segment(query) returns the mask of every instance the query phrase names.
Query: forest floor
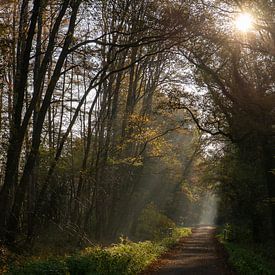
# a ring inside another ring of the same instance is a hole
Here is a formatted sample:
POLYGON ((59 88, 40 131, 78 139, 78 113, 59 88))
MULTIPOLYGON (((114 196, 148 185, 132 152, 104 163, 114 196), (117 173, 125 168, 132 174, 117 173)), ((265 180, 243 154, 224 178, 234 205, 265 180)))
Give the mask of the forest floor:
POLYGON ((226 254, 222 246, 215 237, 215 227, 202 226, 201 227, 197 227, 192 230, 193 234, 188 237, 185 237, 159 259, 149 266, 142 275, 156 274, 163 275, 178 275, 182 274, 189 275, 210 275, 235 274, 227 264, 226 258, 226 254))

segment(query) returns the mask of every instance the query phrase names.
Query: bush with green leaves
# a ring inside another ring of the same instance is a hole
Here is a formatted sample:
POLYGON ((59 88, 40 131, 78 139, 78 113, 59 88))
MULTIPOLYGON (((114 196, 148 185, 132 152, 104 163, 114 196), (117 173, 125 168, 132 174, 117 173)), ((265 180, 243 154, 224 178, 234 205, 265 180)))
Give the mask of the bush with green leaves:
MULTIPOLYGON (((224 228, 220 232, 217 236, 219 240, 224 246, 229 256, 228 260, 230 265, 234 268, 237 274, 245 275, 249 274, 254 275, 258 275, 262 274, 269 275, 275 275, 274 262, 273 256, 275 252, 274 248, 265 246, 264 247, 251 243, 247 243, 247 241, 242 242, 236 241, 237 239, 232 240, 231 236, 232 237, 234 229, 230 224, 226 224, 224 228)), ((246 231, 243 229, 244 233, 246 231)))
POLYGON ((91 250, 91 251, 77 255, 71 256, 66 259, 67 267, 68 265, 69 274, 77 275, 88 274, 112 274, 117 275, 122 274, 126 274, 125 272, 127 269, 128 263, 131 259, 130 260, 130 255, 127 257, 122 257, 119 255, 113 255, 106 249, 96 248, 91 250))
POLYGON ((62 274, 81 275, 127 275, 136 274, 143 270, 158 257, 174 244, 182 237, 189 235, 191 233, 191 229, 187 228, 175 228, 170 236, 163 239, 157 242, 148 241, 140 242, 123 241, 123 242, 106 248, 96 247, 89 247, 77 254, 58 259, 38 260, 33 260, 28 262, 23 265, 10 270, 9 274, 23 275, 28 274, 35 275, 62 274))
POLYGON ((263 274, 268 275, 275 275, 275 271, 270 262, 262 256, 260 252, 252 249, 251 247, 241 247, 240 245, 233 243, 225 242, 225 247, 229 254, 229 261, 231 265, 235 268, 238 273, 238 274, 261 275, 263 274))
POLYGON ((248 226, 238 226, 234 224, 232 224, 226 223, 223 229, 223 239, 227 241, 232 241, 246 243, 251 243, 253 240, 253 234, 251 230, 248 226))
POLYGON ((68 274, 68 269, 64 259, 49 259, 45 260, 32 260, 25 263, 24 266, 11 268, 11 270, 7 273, 9 274, 24 275, 36 275, 40 274, 59 275, 64 275, 68 274))
POLYGON ((154 240, 158 240, 162 239, 166 236, 170 229, 175 229, 176 225, 176 224, 158 209, 155 204, 151 203, 147 205, 147 206, 142 212, 138 220, 136 232, 136 236, 141 239, 146 240, 150 239, 149 240, 153 239, 154 240))

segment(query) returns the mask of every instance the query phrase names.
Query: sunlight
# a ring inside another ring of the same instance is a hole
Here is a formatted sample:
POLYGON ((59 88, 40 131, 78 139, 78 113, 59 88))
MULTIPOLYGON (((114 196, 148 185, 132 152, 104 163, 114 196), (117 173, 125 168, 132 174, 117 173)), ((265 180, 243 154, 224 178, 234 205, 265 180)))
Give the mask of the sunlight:
POLYGON ((238 15, 238 16, 235 20, 235 26, 237 30, 242 32, 246 32, 252 29, 253 25, 253 18, 251 14, 247 13, 242 13, 238 15))
POLYGON ((210 192, 206 193, 202 203, 202 210, 201 212, 199 224, 202 225, 213 225, 215 224, 215 220, 217 216, 218 199, 216 195, 210 192))

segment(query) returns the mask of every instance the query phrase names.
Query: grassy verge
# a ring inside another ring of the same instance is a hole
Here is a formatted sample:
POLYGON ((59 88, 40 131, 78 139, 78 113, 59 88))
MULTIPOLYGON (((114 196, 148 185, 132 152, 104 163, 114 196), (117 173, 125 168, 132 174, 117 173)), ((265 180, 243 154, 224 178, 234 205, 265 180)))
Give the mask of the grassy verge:
POLYGON ((163 239, 157 242, 145 241, 136 243, 127 241, 127 242, 114 245, 106 248, 96 247, 89 247, 77 254, 66 257, 30 260, 21 265, 16 266, 11 268, 7 274, 26 275, 24 274, 33 275, 61 274, 82 275, 88 274, 99 275, 111 275, 136 274, 143 270, 151 263, 166 251, 182 237, 187 236, 191 233, 191 229, 187 228, 177 228, 172 232, 172 236, 163 239))
POLYGON ((266 249, 261 248, 254 245, 242 244, 231 242, 226 241, 220 236, 218 236, 219 241, 223 244, 225 248, 228 253, 229 259, 228 257, 229 264, 233 267, 237 274, 244 275, 275 275, 275 271, 274 266, 272 262, 271 255, 267 256, 268 252, 266 249))

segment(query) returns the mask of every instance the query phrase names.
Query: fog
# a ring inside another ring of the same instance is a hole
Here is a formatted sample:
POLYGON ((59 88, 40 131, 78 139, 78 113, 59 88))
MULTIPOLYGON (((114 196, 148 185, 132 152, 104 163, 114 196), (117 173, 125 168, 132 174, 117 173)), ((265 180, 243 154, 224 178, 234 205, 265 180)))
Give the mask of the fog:
POLYGON ((210 192, 208 192, 203 199, 202 203, 202 207, 200 217, 199 224, 208 225, 215 225, 215 221, 217 216, 217 202, 218 200, 217 195, 210 192))

